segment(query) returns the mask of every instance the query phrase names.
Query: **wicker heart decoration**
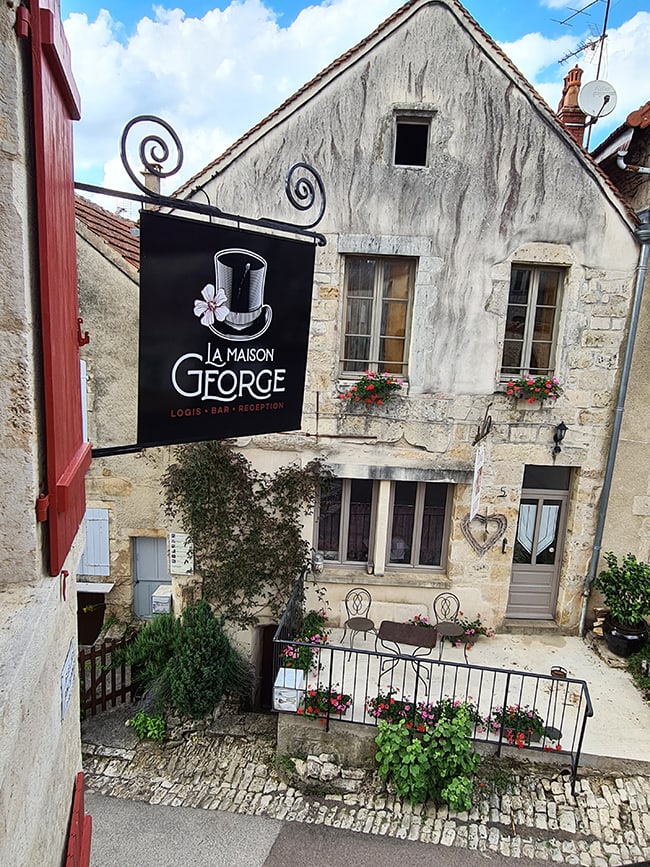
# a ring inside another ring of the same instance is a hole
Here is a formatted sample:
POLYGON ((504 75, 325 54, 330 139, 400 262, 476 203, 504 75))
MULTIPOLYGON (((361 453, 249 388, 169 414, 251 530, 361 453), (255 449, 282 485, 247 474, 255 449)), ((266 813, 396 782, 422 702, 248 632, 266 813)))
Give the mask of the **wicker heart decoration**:
POLYGON ((507 519, 505 515, 495 514, 488 516, 477 515, 470 521, 469 513, 462 519, 461 526, 462 532, 470 545, 481 557, 503 536, 507 527, 507 519))

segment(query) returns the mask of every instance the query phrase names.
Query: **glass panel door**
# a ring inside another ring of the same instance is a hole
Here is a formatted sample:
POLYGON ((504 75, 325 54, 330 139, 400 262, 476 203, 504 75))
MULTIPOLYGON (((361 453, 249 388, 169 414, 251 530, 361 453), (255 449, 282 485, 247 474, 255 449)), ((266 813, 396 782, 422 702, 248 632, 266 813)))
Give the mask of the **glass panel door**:
POLYGON ((564 491, 532 490, 523 490, 514 542, 511 580, 506 618, 552 620, 555 616, 565 521, 565 514, 568 501, 568 493, 564 491))

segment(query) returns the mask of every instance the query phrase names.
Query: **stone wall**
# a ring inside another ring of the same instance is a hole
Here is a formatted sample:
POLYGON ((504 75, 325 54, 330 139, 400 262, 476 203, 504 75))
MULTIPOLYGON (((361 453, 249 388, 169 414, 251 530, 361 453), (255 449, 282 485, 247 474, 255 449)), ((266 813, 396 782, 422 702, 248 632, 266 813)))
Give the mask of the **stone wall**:
POLYGON ((259 467, 322 456, 342 478, 446 480, 454 485, 446 564, 440 571, 383 568, 386 554, 380 538, 373 551, 374 575, 362 569, 326 566, 322 578, 335 612, 350 585, 366 584, 380 601, 427 605, 440 587, 450 587, 461 597, 464 609, 498 627, 505 616, 524 466, 553 466, 553 433, 560 420, 569 428, 556 464, 572 468, 569 513, 554 621, 563 628, 577 627, 582 586, 589 561, 606 458, 638 249, 625 208, 499 53, 452 5, 416 3, 341 63, 328 70, 227 153, 201 180, 212 198, 233 210, 243 200, 250 211, 286 219, 292 216, 269 192, 281 188, 280 174, 298 158, 307 158, 322 173, 327 191, 327 210, 321 226, 328 244, 317 249, 309 356, 302 430, 310 435, 286 434, 239 441, 259 467), (416 257, 417 263, 411 324, 407 395, 384 407, 347 411, 341 403, 340 359, 344 312, 345 256, 363 254, 416 257), (544 264, 564 269, 555 371, 566 391, 556 404, 536 410, 514 406, 499 381, 510 275, 513 264, 544 264), (460 524, 469 510, 475 433, 488 412, 493 426, 487 438, 481 514, 502 514, 508 522, 506 551, 498 544, 480 557, 466 541, 460 524), (431 116, 431 159, 425 169, 392 165, 394 111, 407 108, 431 116))
MULTIPOLYGON (((650 448, 650 418, 648 408, 650 404, 650 279, 646 277, 639 317, 627 395, 624 410, 621 431, 603 540, 603 551, 613 550, 619 557, 629 552, 634 553, 639 560, 650 561, 650 466, 647 459, 650 448)), ((624 172, 612 167, 611 177, 637 212, 650 207, 650 175, 646 173, 624 172)), ((628 164, 650 167, 650 130, 636 129, 626 160, 628 164)))
POLYGON ((0 864, 10 866, 60 867, 64 856, 75 777, 81 765, 78 686, 76 675, 76 614, 75 571, 84 538, 80 532, 58 577, 50 577, 45 568, 46 536, 35 515, 36 499, 45 486, 43 471, 43 424, 41 406, 37 249, 31 162, 31 103, 28 40, 19 40, 14 29, 16 11, 11 3, 0 8, 0 67, 4 92, 0 105, 0 229, 3 238, 0 253, 3 292, 0 337, 3 373, 0 389, 0 473, 3 495, 0 505, 0 538, 4 555, 0 575, 0 828, 0 864), (62 715, 62 680, 69 649, 73 648, 70 703, 62 715))

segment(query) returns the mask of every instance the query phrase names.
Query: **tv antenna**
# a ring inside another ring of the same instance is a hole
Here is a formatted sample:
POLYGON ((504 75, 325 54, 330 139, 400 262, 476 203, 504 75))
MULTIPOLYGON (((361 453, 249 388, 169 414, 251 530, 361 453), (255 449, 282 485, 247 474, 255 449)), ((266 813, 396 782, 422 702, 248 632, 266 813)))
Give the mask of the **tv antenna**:
POLYGON ((616 94, 614 88, 605 81, 600 81, 600 76, 603 58, 611 0, 592 0, 581 8, 573 10, 572 14, 556 23, 572 27, 572 20, 581 15, 591 15, 587 10, 599 3, 605 3, 605 9, 602 27, 599 34, 596 30, 592 35, 593 38, 581 42, 575 50, 567 54, 557 62, 561 64, 573 57, 586 51, 598 52, 598 60, 595 80, 587 84, 581 89, 578 99, 579 106, 591 119, 584 125, 589 127, 585 148, 589 149, 592 125, 600 118, 609 115, 614 109, 616 105, 616 94))

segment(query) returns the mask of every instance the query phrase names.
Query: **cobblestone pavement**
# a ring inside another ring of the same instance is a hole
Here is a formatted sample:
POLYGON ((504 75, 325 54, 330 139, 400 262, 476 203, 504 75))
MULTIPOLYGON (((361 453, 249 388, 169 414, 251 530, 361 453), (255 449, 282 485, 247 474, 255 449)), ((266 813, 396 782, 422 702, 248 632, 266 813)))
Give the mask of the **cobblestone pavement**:
MULTIPOLYGON (((499 854, 593 867, 613 867, 650 860, 650 777, 639 774, 619 776, 581 771, 573 797, 568 774, 554 767, 489 765, 470 812, 452 813, 446 808, 427 804, 414 807, 386 791, 373 779, 356 793, 306 794, 283 780, 276 770, 275 738, 272 725, 254 719, 235 732, 187 731, 162 744, 137 742, 131 732, 129 746, 106 746, 93 731, 84 731, 84 767, 88 789, 109 795, 160 804, 253 814, 281 820, 320 824, 362 832, 499 854)), ((349 770, 350 782, 364 776, 364 771, 349 770)))

